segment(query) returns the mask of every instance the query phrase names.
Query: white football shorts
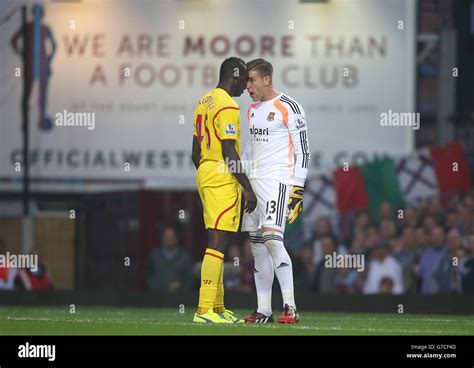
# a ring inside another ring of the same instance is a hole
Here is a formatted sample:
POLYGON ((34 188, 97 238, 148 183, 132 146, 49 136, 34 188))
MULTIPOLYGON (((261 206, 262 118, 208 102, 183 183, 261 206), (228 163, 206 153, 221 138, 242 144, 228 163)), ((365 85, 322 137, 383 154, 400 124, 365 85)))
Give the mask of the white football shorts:
POLYGON ((256 231, 266 226, 278 229, 284 232, 287 215, 287 208, 291 186, 272 179, 249 179, 257 198, 257 206, 255 210, 249 214, 244 211, 241 230, 243 232, 256 231))

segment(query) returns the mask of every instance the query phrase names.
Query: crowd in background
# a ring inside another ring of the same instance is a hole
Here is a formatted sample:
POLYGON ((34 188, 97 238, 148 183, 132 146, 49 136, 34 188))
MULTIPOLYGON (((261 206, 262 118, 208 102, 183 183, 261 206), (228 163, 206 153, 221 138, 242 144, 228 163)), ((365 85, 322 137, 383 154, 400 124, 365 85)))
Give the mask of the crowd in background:
MULTIPOLYGON (((474 294, 474 189, 470 192, 445 199, 433 198, 421 201, 416 205, 396 210, 388 203, 380 204, 378 221, 373 221, 368 212, 363 211, 344 217, 339 217, 339 222, 322 216, 316 220, 308 236, 304 240, 302 228, 296 233, 300 236, 287 237, 285 244, 293 262, 295 291, 314 293, 349 294, 474 294), (336 265, 330 261, 336 256, 359 261, 359 263, 344 262, 336 265)), ((200 261, 192 259, 180 243, 178 231, 172 226, 166 226, 160 232, 160 240, 148 255, 145 267, 145 277, 147 289, 159 292, 171 292, 199 289, 200 261)), ((255 292, 251 246, 247 234, 240 233, 235 235, 227 248, 225 256, 225 289, 251 294, 255 292)), ((27 269, 0 267, 0 289, 21 289, 25 290, 50 289, 54 286, 40 256, 40 267, 34 272, 27 269)), ((4 240, 0 238, 0 254, 4 254, 7 248, 4 240)), ((41 255, 35 249, 34 254, 41 255)))
MULTIPOLYGON (((401 210, 395 209, 388 203, 380 205, 378 221, 372 221, 368 212, 361 211, 334 226, 329 218, 323 217, 317 219, 308 239, 294 240, 285 244, 292 258, 296 290, 317 293, 348 294, 462 294, 474 293, 474 191, 442 200, 438 198, 427 199, 401 210), (334 268, 327 264, 327 259, 335 255, 359 256, 362 264, 343 263, 334 268)), ((161 246, 152 252, 147 268, 147 281, 150 289, 173 291, 180 287, 187 288, 199 286, 199 275, 200 263, 194 263, 189 255, 180 247, 176 230, 169 226, 163 233, 161 246)), ((232 289, 247 293, 254 293, 253 264, 250 242, 245 235, 236 238, 228 247, 226 253, 225 284, 228 290, 232 289)))
POLYGON ((337 235, 328 218, 319 218, 314 226, 311 239, 301 248, 293 252, 296 287, 304 290, 324 293, 347 294, 371 294, 380 293, 397 294, 406 293, 431 294, 474 293, 474 192, 460 196, 454 196, 444 203, 438 198, 421 201, 418 205, 409 207, 399 211, 392 208, 389 203, 384 203, 380 206, 378 223, 372 222, 367 212, 361 212, 355 215, 346 238, 337 235), (334 253, 340 254, 359 255, 363 256, 365 266, 362 271, 353 267, 343 267, 331 268, 325 267, 325 257, 334 253))

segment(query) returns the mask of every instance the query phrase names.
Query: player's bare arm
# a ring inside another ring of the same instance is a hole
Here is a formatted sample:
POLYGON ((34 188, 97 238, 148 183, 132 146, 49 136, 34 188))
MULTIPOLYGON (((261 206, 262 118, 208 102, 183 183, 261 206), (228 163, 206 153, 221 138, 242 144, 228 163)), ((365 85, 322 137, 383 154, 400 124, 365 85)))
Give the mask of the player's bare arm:
POLYGON ((191 157, 193 162, 196 169, 196 171, 199 167, 199 165, 201 157, 201 147, 197 137, 193 135, 192 153, 191 157))
MULTIPOLYGON (((245 201, 245 212, 250 213, 255 210, 257 203, 257 199, 249 181, 245 173, 239 172, 239 170, 234 170, 233 174, 236 178, 243 188, 243 193, 245 201)), ((239 156, 235 148, 235 140, 222 140, 222 151, 224 158, 227 162, 235 162, 237 168, 242 167, 241 161, 239 156)))

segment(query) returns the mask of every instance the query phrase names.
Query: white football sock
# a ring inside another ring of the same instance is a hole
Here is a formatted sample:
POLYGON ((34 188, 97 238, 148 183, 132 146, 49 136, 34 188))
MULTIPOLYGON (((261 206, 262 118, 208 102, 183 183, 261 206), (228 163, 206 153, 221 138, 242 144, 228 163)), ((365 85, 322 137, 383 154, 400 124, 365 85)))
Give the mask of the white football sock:
POLYGON ((266 247, 272 258, 275 272, 279 282, 282 294, 283 305, 287 304, 296 309, 294 297, 293 272, 291 260, 284 246, 282 233, 275 231, 268 231, 263 233, 263 240, 266 247))
POLYGON ((272 288, 274 277, 274 271, 272 259, 265 245, 264 245, 261 231, 256 232, 249 232, 252 253, 254 258, 254 276, 257 294, 257 299, 258 307, 257 312, 269 316, 272 314, 271 300, 272 288))

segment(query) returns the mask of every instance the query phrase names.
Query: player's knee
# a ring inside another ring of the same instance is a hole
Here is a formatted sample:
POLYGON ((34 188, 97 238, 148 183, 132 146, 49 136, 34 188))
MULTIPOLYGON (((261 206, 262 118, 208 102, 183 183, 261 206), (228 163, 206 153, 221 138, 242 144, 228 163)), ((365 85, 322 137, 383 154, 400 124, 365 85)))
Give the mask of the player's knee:
POLYGON ((209 239, 208 248, 224 253, 225 249, 225 245, 220 241, 214 238, 209 239))
POLYGON ((283 265, 291 265, 291 260, 284 246, 283 240, 283 236, 280 232, 274 231, 268 231, 263 233, 263 238, 264 244, 271 256, 274 264, 277 268, 283 265))
POLYGON ((225 251, 225 247, 221 246, 223 245, 215 244, 209 244, 208 248, 215 250, 219 252, 224 253, 225 251))
POLYGON ((225 251, 226 246, 222 240, 219 240, 215 238, 214 239, 210 239, 208 247, 219 252, 224 253, 225 251))
POLYGON ((252 242, 251 245, 251 251, 255 261, 257 261, 261 258, 266 257, 268 257, 269 254, 267 249, 263 242, 255 243, 252 242))
POLYGON ((254 258, 259 255, 263 253, 267 253, 267 250, 263 242, 263 237, 261 233, 257 231, 253 232, 249 232, 249 237, 251 245, 251 251, 254 258))
POLYGON ((209 229, 209 243, 208 247, 210 248, 218 251, 224 253, 227 246, 228 240, 229 242, 229 237, 227 233, 226 232, 212 229, 209 229))

